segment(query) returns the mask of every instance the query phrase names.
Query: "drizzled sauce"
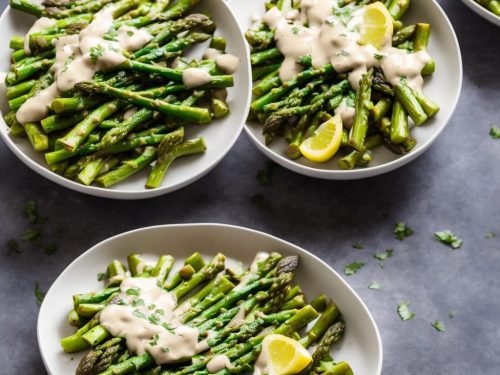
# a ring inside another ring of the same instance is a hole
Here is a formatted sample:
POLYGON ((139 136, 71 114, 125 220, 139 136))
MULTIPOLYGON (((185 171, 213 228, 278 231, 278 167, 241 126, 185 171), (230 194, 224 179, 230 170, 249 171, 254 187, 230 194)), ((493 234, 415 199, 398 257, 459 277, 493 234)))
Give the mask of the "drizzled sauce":
POLYGON ((228 74, 233 74, 238 68, 240 61, 240 59, 234 55, 223 53, 219 50, 212 48, 210 48, 204 53, 203 58, 208 59, 214 60, 217 66, 223 73, 228 74))
POLYGON ((290 19, 290 15, 284 15, 275 7, 269 10, 262 19, 275 33, 276 46, 284 56, 284 61, 280 69, 280 79, 284 82, 290 80, 304 68, 295 62, 299 56, 312 55, 312 64, 314 68, 319 68, 326 64, 331 63, 335 70, 340 73, 349 72, 349 80, 355 91, 359 86, 359 81, 371 66, 381 68, 388 82, 395 85, 403 77, 407 77, 409 86, 416 90, 421 91, 423 83, 421 72, 424 66, 432 59, 425 49, 414 53, 392 47, 391 37, 386 39, 379 50, 372 45, 363 45, 359 43, 361 37, 360 30, 364 14, 364 7, 358 8, 348 5, 340 9, 337 0, 302 0, 300 13, 297 19, 290 19), (334 11, 338 11, 343 14, 334 15, 334 11))
POLYGON ((37 19, 28 32, 24 39, 24 50, 26 54, 30 54, 31 52, 29 44, 29 36, 32 34, 40 32, 50 28, 56 25, 56 20, 50 18, 44 17, 40 17, 42 18, 37 19))
POLYGON ((215 373, 229 367, 231 363, 230 364, 230 359, 225 355, 216 355, 207 363, 206 367, 209 373, 215 373))
POLYGON ((212 78, 210 74, 205 70, 198 68, 188 68, 183 70, 182 79, 184 84, 189 88, 193 88, 201 86, 209 82, 212 78))
POLYGON ((100 322, 114 337, 125 337, 128 349, 139 355, 146 353, 151 354, 157 364, 175 363, 186 360, 208 348, 208 338, 199 342, 199 331, 195 328, 183 324, 179 316, 174 310, 177 303, 174 295, 159 287, 155 278, 126 278, 121 284, 118 304, 109 305, 101 312, 100 322))
MULTIPOLYGON (((147 31, 128 26, 121 26, 114 37, 109 34, 113 24, 113 6, 107 6, 95 14, 92 22, 77 35, 64 36, 55 41, 56 58, 51 70, 54 74, 55 82, 49 87, 28 100, 21 106, 16 114, 17 120, 22 124, 41 120, 48 115, 48 107, 51 101, 62 93, 71 90, 77 83, 91 79, 97 71, 112 68, 122 63, 127 59, 123 56, 123 51, 135 51, 150 41, 152 37, 147 31)), ((47 24, 44 20, 37 28, 47 24)))

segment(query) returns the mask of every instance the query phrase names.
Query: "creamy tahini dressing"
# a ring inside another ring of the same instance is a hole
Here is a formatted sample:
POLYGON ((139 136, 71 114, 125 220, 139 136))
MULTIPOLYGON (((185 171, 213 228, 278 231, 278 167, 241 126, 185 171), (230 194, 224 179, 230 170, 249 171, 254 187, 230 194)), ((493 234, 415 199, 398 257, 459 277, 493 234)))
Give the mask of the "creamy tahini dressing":
POLYGON ((304 69, 296 61, 299 56, 312 55, 312 64, 314 68, 319 68, 326 64, 331 63, 335 70, 340 73, 349 72, 349 80, 353 88, 357 90, 361 78, 371 66, 381 68, 388 82, 395 84, 399 82, 402 77, 408 78, 408 83, 413 89, 421 91, 423 86, 422 69, 432 59, 427 51, 423 50, 413 53, 392 47, 391 38, 387 38, 379 51, 373 45, 361 45, 359 41, 361 37, 359 30, 363 20, 364 8, 357 9, 353 7, 350 19, 344 25, 344 20, 333 15, 333 11, 339 8, 336 0, 302 0, 300 15, 297 19, 290 20, 289 14, 284 15, 275 7, 269 10, 262 19, 270 28, 274 30, 277 47, 284 56, 284 61, 280 69, 280 77, 281 81, 288 81, 304 69))
POLYGON ((347 102, 345 98, 344 98, 341 103, 334 111, 335 114, 341 116, 342 122, 346 127, 350 128, 354 121, 355 113, 355 108, 347 105, 347 102))
POLYGON ((229 54, 221 54, 217 56, 216 55, 215 61, 218 68, 223 72, 227 74, 233 74, 238 68, 240 62, 239 58, 233 55, 229 54))
MULTIPOLYGON (((143 273, 144 273, 147 268, 151 268, 155 266, 155 263, 151 261, 143 261, 138 263, 136 268, 138 276, 139 275, 143 273)), ((126 111, 124 115, 124 119, 131 117, 137 110, 138 109, 134 107, 126 111)))
POLYGON ((27 33, 24 39, 24 50, 26 54, 30 54, 31 52, 29 44, 29 36, 32 34, 40 32, 50 28, 56 25, 56 20, 54 19, 49 18, 45 17, 40 17, 42 18, 37 19, 27 33))
POLYGON ((266 259, 270 256, 269 253, 265 252, 258 252, 253 260, 248 273, 243 277, 233 290, 241 290, 248 282, 253 275, 251 275, 257 271, 258 271, 258 264, 266 259))
POLYGON ((206 367, 209 373, 215 373, 229 367, 231 363, 229 358, 225 355, 216 355, 207 363, 206 367))
POLYGON ((178 315, 174 310, 176 306, 176 300, 174 295, 159 287, 156 278, 126 278, 120 285, 121 292, 118 304, 110 305, 103 309, 100 316, 100 322, 114 337, 125 337, 128 349, 137 354, 149 353, 153 356, 157 364, 176 363, 187 359, 203 351, 208 349, 208 338, 199 342, 199 331, 195 328, 183 325, 178 315))
POLYGON ((184 84, 189 88, 193 88, 201 86, 208 83, 212 78, 210 74, 205 70, 198 68, 188 68, 183 71, 182 79, 184 84))
POLYGON ((150 41, 153 37, 145 30, 141 30, 128 26, 121 26, 117 31, 115 40, 108 40, 103 37, 112 28, 114 6, 107 6, 95 14, 92 22, 77 35, 62 36, 55 43, 56 57, 51 70, 54 74, 55 81, 54 85, 42 91, 37 95, 29 99, 21 106, 16 114, 17 119, 21 124, 42 120, 48 113, 48 104, 62 93, 71 90, 77 83, 91 79, 97 71, 114 67, 122 63, 127 59, 123 56, 123 51, 134 51, 140 48, 150 41))

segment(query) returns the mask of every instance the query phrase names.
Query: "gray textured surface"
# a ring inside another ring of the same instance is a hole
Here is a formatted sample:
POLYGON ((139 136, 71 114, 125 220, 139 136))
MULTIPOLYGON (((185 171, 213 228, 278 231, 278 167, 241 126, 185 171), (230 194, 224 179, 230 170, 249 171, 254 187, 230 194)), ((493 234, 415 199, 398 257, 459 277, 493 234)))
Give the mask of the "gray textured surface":
MULTIPOLYGON (((43 289, 47 289, 62 270, 78 255, 94 244, 112 235, 139 227, 165 223, 220 222, 245 226, 268 232, 300 245, 323 258, 338 271, 352 261, 364 260, 369 263, 359 273, 346 279, 360 294, 374 314, 383 338, 385 355, 383 373, 391 375, 420 374, 499 374, 500 306, 500 238, 485 240, 487 231, 500 231, 500 141, 493 141, 488 135, 490 124, 498 120, 498 106, 500 102, 500 30, 478 17, 456 0, 441 0, 457 32, 464 57, 464 87, 458 108, 448 128, 424 156, 402 169, 380 177, 355 182, 328 182, 299 176, 279 167, 274 168, 272 187, 258 187, 254 174, 266 164, 266 159, 243 134, 231 152, 213 172, 191 186, 169 195, 148 201, 128 202, 110 201, 86 196, 62 188, 42 178, 23 165, 4 145, 0 145, 0 175, 4 177, 0 187, 0 242, 2 249, 7 240, 18 236, 28 226, 20 211, 27 199, 38 199, 42 215, 46 217, 44 242, 62 230, 58 254, 49 257, 41 250, 23 243, 24 253, 5 256, 5 250, 0 251, 0 374, 41 374, 45 371, 37 349, 36 334, 37 307, 33 293, 35 280, 39 279, 43 289), (455 251, 435 242, 432 237, 434 231, 447 228, 456 231, 464 240, 464 248, 455 251), (394 223, 402 219, 415 230, 415 235, 402 242, 396 241, 392 233, 394 223), (396 304, 408 300, 417 315, 411 322, 401 322, 396 313, 396 304), (261 210, 249 203, 249 196, 261 192, 272 205, 272 213, 261 210), (396 252, 382 270, 372 257, 372 253, 393 247, 396 252), (437 319, 443 320, 447 333, 438 333, 429 324, 437 319), (374 280, 382 283, 384 291, 367 290, 367 285, 374 280), (360 240, 365 246, 365 250, 355 250, 350 245, 360 240), (457 315, 451 319, 447 316, 453 310, 457 315)), ((7 1, 1 0, 2 10, 7 1)))

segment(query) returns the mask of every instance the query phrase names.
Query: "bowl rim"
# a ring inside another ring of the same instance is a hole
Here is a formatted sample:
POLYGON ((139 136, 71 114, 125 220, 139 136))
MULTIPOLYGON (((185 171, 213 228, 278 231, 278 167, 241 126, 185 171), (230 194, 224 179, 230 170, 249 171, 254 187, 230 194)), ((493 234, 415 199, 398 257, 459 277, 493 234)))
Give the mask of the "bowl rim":
POLYGON ((500 27, 500 17, 495 14, 474 1, 475 0, 462 0, 463 3, 484 19, 495 25, 500 27))
MULTIPOLYGON (((303 248, 288 241, 264 232, 246 227, 228 224, 210 223, 168 224, 143 227, 138 228, 109 237, 95 244, 81 254, 68 265, 65 268, 56 278, 47 291, 46 295, 49 295, 55 286, 63 276, 70 272, 70 269, 78 263, 82 259, 89 256, 104 246, 120 238, 130 236, 140 232, 159 229, 182 228, 192 229, 207 228, 211 228, 224 229, 232 231, 244 232, 263 237, 281 244, 287 247, 293 247, 301 256, 310 257, 315 261, 328 268, 339 280, 350 293, 352 297, 357 300, 365 311, 369 321, 374 330, 378 348, 378 358, 376 371, 376 375, 381 375, 382 371, 383 357, 383 345, 380 333, 378 327, 372 314, 360 296, 340 274, 328 264, 319 257, 303 248)), ((40 354, 45 367, 48 373, 51 374, 44 350, 44 345, 42 339, 41 326, 42 312, 45 308, 42 302, 37 319, 37 342, 40 354)))
MULTIPOLYGON (((0 136, 9 149, 27 166, 36 173, 57 184, 66 188, 82 193, 103 198, 123 200, 135 200, 152 198, 166 194, 180 189, 190 184, 203 177, 216 167, 229 152, 233 148, 242 132, 245 122, 249 112, 251 101, 251 83, 248 90, 246 103, 244 103, 243 114, 240 124, 233 127, 237 128, 232 138, 224 147, 221 153, 209 163, 208 167, 202 171, 182 181, 171 186, 164 186, 154 189, 145 189, 140 191, 130 190, 117 190, 92 186, 87 186, 65 178, 51 171, 44 165, 40 165, 19 149, 13 141, 8 131, 9 128, 4 120, 2 111, 0 109, 0 136)), ((243 41, 245 58, 249 61, 250 51, 249 47, 245 40, 243 31, 232 9, 225 0, 213 0, 219 2, 219 6, 226 8, 236 26, 240 36, 243 41)), ((0 16, 0 23, 6 22, 4 21, 15 9, 8 4, 0 16)), ((248 69, 245 80, 251 82, 251 69, 248 69)), ((235 99, 241 96, 236 94, 235 99)))
MULTIPOLYGON (((360 169, 346 170, 335 170, 319 169, 298 163, 274 151, 261 142, 253 133, 250 129, 249 121, 245 122, 244 128, 247 135, 257 147, 262 152, 271 159, 287 169, 300 174, 321 179, 342 180, 353 180, 367 178, 390 172, 407 164, 423 154, 434 142, 447 126, 457 107, 461 94, 463 82, 463 67, 461 50, 457 36, 452 24, 440 4, 435 0, 425 0, 434 5, 439 13, 442 17, 448 29, 451 30, 453 44, 452 46, 457 53, 459 71, 458 88, 452 100, 452 109, 443 120, 444 125, 433 134, 420 148, 386 163, 379 165, 360 169)), ((234 0, 230 0, 230 6, 234 0)))

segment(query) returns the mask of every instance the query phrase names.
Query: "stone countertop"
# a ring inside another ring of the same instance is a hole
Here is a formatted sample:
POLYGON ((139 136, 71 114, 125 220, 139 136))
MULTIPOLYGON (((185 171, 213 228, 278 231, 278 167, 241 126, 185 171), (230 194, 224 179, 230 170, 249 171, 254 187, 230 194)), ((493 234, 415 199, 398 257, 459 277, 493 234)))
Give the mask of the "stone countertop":
MULTIPOLYGON (((36 333, 37 305, 33 294, 36 279, 45 291, 68 264, 89 247, 113 235, 139 227, 170 223, 215 222, 235 224, 267 232, 297 244, 319 256, 341 273, 346 264, 363 260, 368 264, 357 273, 346 278, 366 302, 379 326, 384 346, 383 375, 498 374, 500 363, 498 348, 500 333, 500 276, 500 140, 492 140, 488 134, 491 123, 499 124, 498 111, 500 100, 500 29, 482 19, 456 0, 440 0, 456 30, 462 50, 464 66, 464 84, 460 102, 449 126, 430 149, 416 161, 392 173, 361 181, 341 182, 317 180, 299 175, 277 166, 272 170, 272 186, 259 186, 255 177, 258 170, 265 167, 266 159, 243 133, 233 149, 215 170, 197 182, 179 191, 152 200, 123 202, 95 198, 68 190, 46 180, 23 165, 4 145, 0 145, 0 174, 6 178, 0 187, 0 286, 0 352, 1 374, 43 374, 45 370, 37 348, 36 333), (18 238, 28 225, 22 214, 24 203, 30 199, 38 200, 40 214, 44 217, 43 243, 57 237, 58 252, 48 257, 40 247, 22 242, 23 253, 7 255, 5 243, 12 238, 18 238), (462 248, 455 251, 435 241, 432 233, 444 229, 452 229, 465 241, 462 248), (396 241, 392 232, 396 221, 404 221, 416 232, 403 242, 396 241), (402 301, 409 301, 417 317, 407 322, 400 321, 395 308, 402 301), (372 254, 393 247, 394 254, 381 269, 372 254), (272 210, 263 210, 250 203, 249 197, 260 192, 272 210), (446 325, 446 333, 437 332, 430 324, 439 319, 446 325), (382 292, 366 288, 374 280, 383 286, 382 292), (484 237, 490 231, 497 231, 499 236, 490 240, 484 237), (353 249, 351 245, 359 241, 365 246, 363 250, 353 249)), ((1 0, 1 10, 6 6, 6 0, 1 0)))

